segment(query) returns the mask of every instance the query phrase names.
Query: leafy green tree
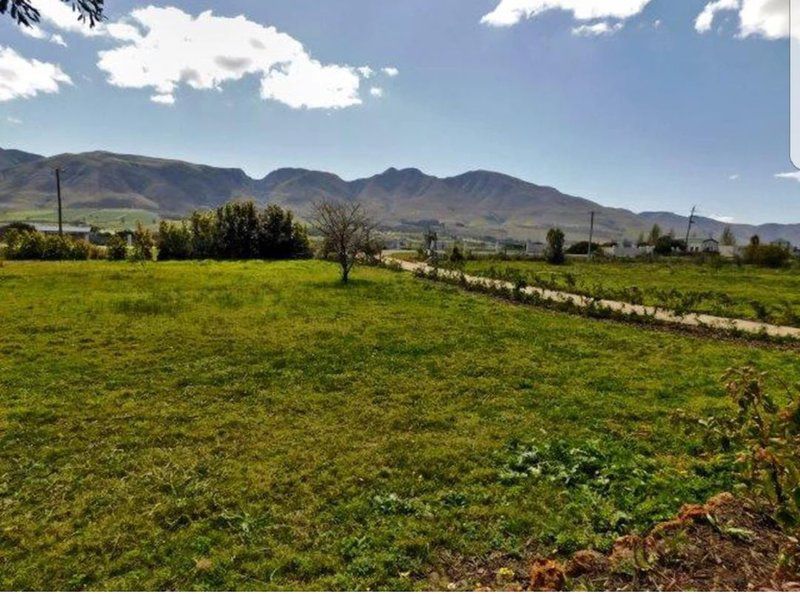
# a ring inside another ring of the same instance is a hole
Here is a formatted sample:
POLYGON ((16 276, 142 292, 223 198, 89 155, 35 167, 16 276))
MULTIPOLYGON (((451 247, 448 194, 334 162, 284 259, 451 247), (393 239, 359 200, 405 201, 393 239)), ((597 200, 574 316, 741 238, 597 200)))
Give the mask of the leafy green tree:
POLYGON ((152 261, 154 257, 155 241, 152 232, 146 228, 139 222, 136 229, 133 234, 132 239, 132 258, 137 261, 152 261))
POLYGON ((558 228, 554 228, 549 230, 546 238, 548 246, 546 255, 548 263, 555 264, 563 264, 565 260, 564 246, 565 238, 563 231, 558 228))
POLYGON ((260 223, 258 235, 258 245, 259 257, 269 259, 303 258, 310 256, 310 249, 306 230, 303 226, 294 221, 292 212, 271 204, 260 215, 260 223))
POLYGON ((217 257, 224 259, 251 259, 258 256, 259 231, 261 222, 255 205, 252 201, 242 202, 228 202, 216 210, 216 223, 217 257))
MULTIPOLYGON (((569 255, 586 255, 589 250, 589 241, 581 241, 573 244, 568 248, 567 248, 565 253, 569 255)), ((592 254, 596 255, 601 252, 602 246, 598 243, 592 242, 592 254)))
POLYGON ((107 259, 114 261, 121 261, 127 259, 128 249, 127 242, 125 238, 119 234, 114 234, 109 240, 107 244, 107 259))
POLYGON ((730 226, 726 226, 722 232, 721 239, 720 243, 725 246, 736 246, 736 239, 730 226))
POLYGON ((189 225, 191 233, 192 243, 192 253, 194 258, 201 259, 207 259, 216 257, 217 247, 217 235, 216 218, 213 212, 201 211, 195 211, 190 218, 189 225))
POLYGON ((454 245, 449 253, 448 258, 450 265, 456 270, 460 271, 464 270, 466 258, 462 250, 458 245, 454 245))
POLYGON ((662 236, 662 230, 658 224, 654 224, 651 229, 648 239, 648 243, 653 246, 656 246, 657 242, 662 236))
POLYGON ((192 238, 190 229, 186 222, 177 223, 165 221, 161 221, 159 225, 159 229, 157 237, 158 255, 158 260, 185 260, 192 257, 192 238))
POLYGON ((676 240, 672 235, 664 235, 657 240, 654 247, 654 254, 662 256, 669 256, 675 252, 686 251, 687 247, 683 240, 676 240))

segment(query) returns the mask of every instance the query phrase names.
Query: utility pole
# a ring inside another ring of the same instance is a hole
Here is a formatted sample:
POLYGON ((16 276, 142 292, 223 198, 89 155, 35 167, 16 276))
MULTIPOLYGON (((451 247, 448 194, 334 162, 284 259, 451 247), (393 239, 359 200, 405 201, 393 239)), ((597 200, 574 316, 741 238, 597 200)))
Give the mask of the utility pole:
POLYGON ((591 259, 592 255, 593 231, 595 218, 595 212, 591 210, 590 223, 590 229, 588 246, 587 257, 589 259, 591 259))
POLYGON ((60 169, 56 167, 55 171, 57 192, 58 210, 58 227, 59 235, 63 236, 62 208, 61 186, 60 179, 60 169))
POLYGON ((685 242, 687 252, 688 250, 688 244, 690 233, 692 228, 697 207, 693 205, 689 219, 686 235, 685 242))

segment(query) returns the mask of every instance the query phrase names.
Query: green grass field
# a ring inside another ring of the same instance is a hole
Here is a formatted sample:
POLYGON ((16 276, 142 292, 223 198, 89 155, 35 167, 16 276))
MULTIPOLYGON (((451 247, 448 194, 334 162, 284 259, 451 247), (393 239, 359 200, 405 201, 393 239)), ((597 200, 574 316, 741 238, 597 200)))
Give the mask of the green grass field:
MULTIPOLYGON (((138 221, 146 227, 154 228, 160 219, 159 214, 148 211, 136 209, 105 209, 65 208, 63 212, 63 219, 66 224, 85 224, 98 227, 104 230, 117 231, 135 229, 138 221)), ((5 211, 0 212, 0 222, 32 222, 53 223, 57 222, 57 213, 54 208, 47 210, 5 211)))
POLYGON ((521 276, 531 284, 541 284, 542 280, 560 289, 604 298, 631 301, 638 295, 644 304, 680 309, 688 305, 688 310, 728 317, 736 317, 796 326, 800 324, 800 268, 797 264, 786 269, 772 270, 724 262, 717 266, 674 259, 650 263, 646 262, 583 261, 571 259, 565 266, 553 266, 541 261, 506 261, 497 259, 466 262, 466 271, 471 274, 509 278, 521 276))
POLYGON ((445 588, 453 565, 491 555, 566 554, 584 546, 608 547, 615 537, 675 513, 683 502, 700 500, 733 484, 728 461, 710 451, 697 420, 729 409, 719 379, 725 368, 751 363, 787 381, 800 380, 800 360, 794 352, 652 330, 520 306, 380 269, 357 269, 351 286, 339 285, 334 265, 314 261, 279 263, 4 263, 0 276, 0 589, 379 589, 445 588))

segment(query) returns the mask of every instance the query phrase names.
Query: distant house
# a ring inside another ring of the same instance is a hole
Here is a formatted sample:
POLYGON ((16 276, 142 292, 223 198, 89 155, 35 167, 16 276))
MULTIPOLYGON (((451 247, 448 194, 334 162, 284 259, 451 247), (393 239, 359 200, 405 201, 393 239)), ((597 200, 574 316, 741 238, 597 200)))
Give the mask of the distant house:
MULTIPOLYGON (((74 239, 81 239, 89 242, 91 227, 68 225, 63 225, 63 234, 74 239)), ((48 235, 56 235, 60 232, 57 224, 32 223, 25 222, 24 224, 35 229, 37 232, 48 235)), ((6 230, 14 223, 0 225, 0 238, 4 235, 6 230)))
POLYGON ((603 252, 607 257, 616 258, 630 259, 652 254, 653 252, 653 247, 648 245, 642 245, 638 246, 623 242, 623 244, 613 243, 605 245, 601 248, 603 252))
MULTIPOLYGON (((74 239, 79 239, 89 241, 91 231, 91 227, 84 226, 62 225, 63 234, 74 239)), ((59 229, 57 224, 49 224, 31 223, 32 226, 39 232, 46 235, 55 235, 59 234, 59 229)))
POLYGON ((712 238, 702 239, 691 238, 687 245, 687 251, 694 254, 701 253, 716 254, 720 253, 720 245, 718 241, 712 238))
POLYGON ((546 252, 546 245, 541 242, 526 241, 525 251, 526 255, 533 257, 544 257, 546 252))

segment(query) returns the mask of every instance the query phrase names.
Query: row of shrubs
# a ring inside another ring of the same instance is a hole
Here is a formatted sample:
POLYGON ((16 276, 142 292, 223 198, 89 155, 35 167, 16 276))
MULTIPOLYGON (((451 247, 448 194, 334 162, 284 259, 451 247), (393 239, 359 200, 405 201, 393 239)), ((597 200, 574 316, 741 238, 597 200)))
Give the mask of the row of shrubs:
POLYGON ((45 235, 25 226, 8 230, 5 239, 6 244, 5 255, 10 260, 84 260, 106 258, 110 260, 140 260, 237 259, 290 259, 311 257, 311 251, 305 227, 294 221, 292 213, 277 206, 269 206, 259 212, 253 202, 231 202, 213 211, 195 211, 188 222, 172 222, 162 221, 156 234, 139 225, 132 235, 131 247, 123 234, 112 235, 107 241, 104 249, 84 241, 57 235, 45 235))
POLYGON ((104 256, 104 252, 99 248, 83 240, 75 240, 67 236, 47 235, 32 230, 22 229, 9 229, 5 235, 6 248, 4 254, 8 259, 21 260, 80 260, 99 259, 104 256))

